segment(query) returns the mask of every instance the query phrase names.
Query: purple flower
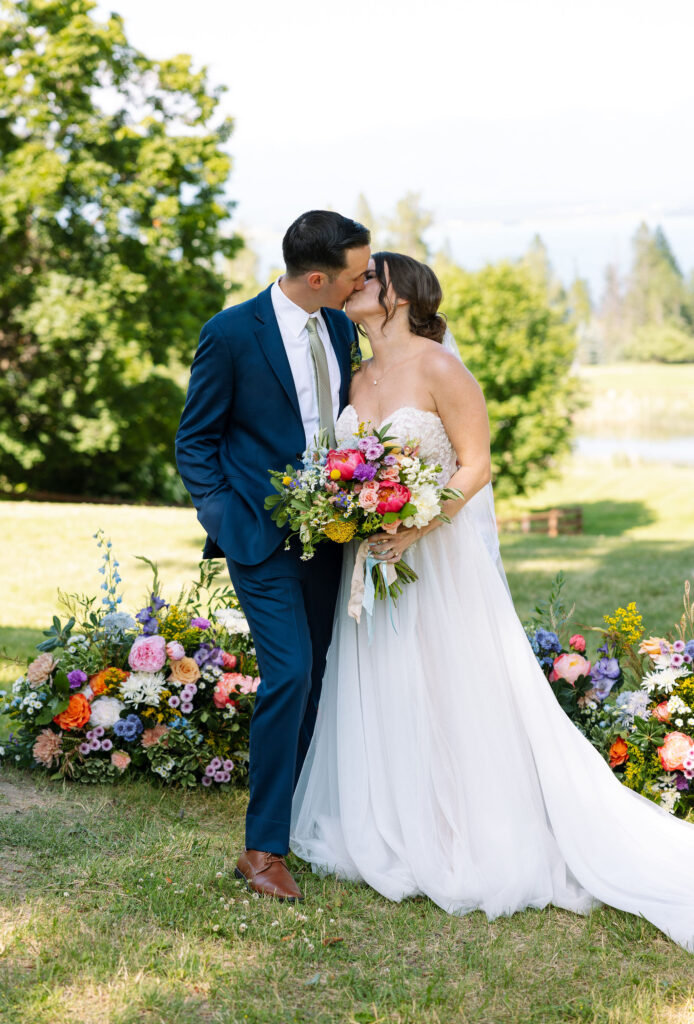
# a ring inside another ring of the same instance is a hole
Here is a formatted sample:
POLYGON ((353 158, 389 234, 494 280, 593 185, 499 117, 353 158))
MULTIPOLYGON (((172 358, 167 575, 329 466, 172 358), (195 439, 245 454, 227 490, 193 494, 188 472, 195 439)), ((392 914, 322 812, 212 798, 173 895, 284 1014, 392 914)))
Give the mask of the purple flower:
POLYGON ((84 756, 88 755, 91 751, 91 746, 89 742, 84 742, 79 745, 79 752, 84 756))
POLYGON ((93 738, 95 734, 93 729, 89 730, 85 733, 85 737, 87 741, 89 741, 93 738))
POLYGON ((178 708, 181 703, 180 697, 176 695, 172 695, 167 702, 169 707, 173 709, 178 708))
POLYGON ((93 735, 98 738, 104 737, 105 732, 105 728, 100 725, 93 729, 93 735))
POLYGON ((197 685, 192 683, 187 683, 183 688, 180 694, 181 700, 185 702, 189 702, 192 701, 197 692, 197 685))
POLYGON ((223 777, 220 781, 225 783, 230 781, 231 777, 230 772, 228 771, 224 771, 221 773, 223 777))
POLYGON ((212 777, 214 776, 216 771, 215 767, 211 764, 209 764, 204 771, 205 776, 212 777))
POLYGON ((386 455, 383 460, 383 464, 390 466, 398 464, 398 460, 396 456, 392 455, 386 455))
POLYGON ((685 650, 685 646, 684 641, 678 640, 673 643, 673 652, 680 654, 685 650))
POLYGON ((67 678, 71 689, 75 689, 87 682, 88 677, 86 673, 78 669, 76 669, 68 673, 67 678))
POLYGON ((203 786, 208 787, 212 784, 213 780, 211 776, 205 775, 202 779, 202 784, 203 786))
POLYGON ((193 656, 194 660, 200 669, 204 666, 210 666, 223 667, 223 651, 218 647, 214 647, 208 643, 202 643, 193 656))
POLYGON ((191 619, 190 626, 196 628, 203 630, 209 629, 211 626, 211 622, 207 619, 203 617, 196 617, 191 619))
POLYGON ((210 767, 215 771, 216 771, 222 768, 222 760, 218 757, 214 757, 210 763, 210 767))
POLYGON ((379 459, 383 455, 385 450, 383 445, 379 443, 376 443, 367 448, 365 452, 365 456, 367 460, 374 461, 379 459))
POLYGON ((108 738, 104 738, 106 739, 101 740, 101 749, 105 751, 110 751, 113 747, 113 742, 108 738))
POLYGON ((674 668, 680 668, 684 661, 684 656, 680 653, 673 653, 671 657, 671 666, 674 668))
POLYGON ((226 781, 225 777, 226 773, 222 770, 215 772, 214 779, 218 783, 226 781))
POLYGON ((188 714, 192 713, 193 709, 193 704, 189 702, 182 702, 180 708, 180 709, 183 714, 188 714))
POLYGON ((89 742, 89 749, 92 751, 97 751, 101 749, 101 741, 94 735, 89 742))
POLYGON ((159 597, 155 593, 151 593, 151 601, 154 611, 158 611, 165 607, 169 607, 166 601, 159 597))
POLYGON ((223 763, 223 769, 228 772, 232 771, 234 766, 234 762, 230 759, 226 759, 223 763))
POLYGON ((368 435, 358 441, 357 446, 358 450, 365 452, 369 449, 379 444, 378 438, 374 435, 368 435))
POLYGON ((150 606, 140 610, 135 617, 137 621, 141 623, 143 635, 154 635, 158 633, 159 624, 156 618, 153 614, 153 608, 150 606))
POLYGON ((690 790, 689 781, 682 775, 678 773, 676 779, 676 788, 680 791, 690 790))
POLYGON ((689 656, 690 658, 694 659, 694 638, 686 643, 684 650, 684 654, 689 656))
POLYGON ((356 466, 353 475, 353 479, 357 481, 369 481, 375 478, 377 471, 377 466, 364 463, 356 466))
POLYGON ((605 657, 598 660, 593 667, 590 674, 593 681, 596 694, 600 700, 604 700, 609 694, 611 690, 621 675, 621 670, 617 659, 605 657))

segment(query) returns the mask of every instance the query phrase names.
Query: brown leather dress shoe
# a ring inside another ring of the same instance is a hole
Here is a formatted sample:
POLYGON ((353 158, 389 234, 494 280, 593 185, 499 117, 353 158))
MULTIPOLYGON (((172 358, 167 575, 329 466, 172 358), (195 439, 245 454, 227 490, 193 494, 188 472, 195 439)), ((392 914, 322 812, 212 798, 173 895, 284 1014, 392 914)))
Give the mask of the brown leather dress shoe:
POLYGON ((245 850, 239 857, 235 871, 236 877, 244 879, 252 891, 284 901, 299 901, 303 899, 301 892, 286 865, 284 856, 257 850, 245 850))

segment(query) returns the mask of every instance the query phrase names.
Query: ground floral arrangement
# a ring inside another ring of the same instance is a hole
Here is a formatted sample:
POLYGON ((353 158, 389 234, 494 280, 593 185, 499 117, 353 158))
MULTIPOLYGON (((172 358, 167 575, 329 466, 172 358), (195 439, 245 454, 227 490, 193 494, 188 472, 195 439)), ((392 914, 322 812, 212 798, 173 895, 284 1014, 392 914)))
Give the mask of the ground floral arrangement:
MULTIPOLYGON (((85 782, 113 780, 128 774, 145 774, 167 783, 220 788, 247 783, 249 729, 259 678, 252 637, 232 588, 217 583, 221 567, 202 562, 198 579, 169 603, 162 596, 157 567, 144 557, 154 576, 147 604, 133 615, 121 610, 120 576, 110 543, 100 530, 95 536, 101 554, 101 598, 61 594, 60 603, 69 616, 64 625, 56 615, 35 658, 7 692, 0 691, 0 713, 9 716, 13 730, 0 758, 22 766, 41 767, 56 779, 68 778, 85 782)), ((685 586, 683 615, 667 637, 645 636, 641 616, 633 603, 604 617, 603 625, 574 632, 569 625, 573 612, 562 603, 563 574, 558 574, 547 601, 537 606, 525 632, 560 706, 606 760, 623 783, 682 818, 694 811, 694 614, 688 582, 685 586), (586 657, 586 632, 600 633, 598 657, 592 662, 586 657)))
POLYGON ((103 553, 99 572, 103 577, 101 598, 60 594, 60 603, 69 616, 64 625, 56 615, 38 654, 8 692, 0 692, 0 712, 10 716, 13 731, 1 754, 19 766, 42 766, 55 778, 69 778, 85 782, 113 780, 127 773, 150 774, 169 783, 221 788, 247 780, 249 726, 258 684, 256 657, 249 629, 232 589, 216 584, 220 569, 210 563, 201 563, 199 579, 168 603, 161 594, 157 566, 145 559, 154 572, 148 603, 133 616, 121 609, 119 564, 108 541, 100 530, 94 537, 103 553))
POLYGON ((565 579, 559 573, 547 603, 538 607, 526 630, 534 652, 562 708, 607 761, 624 784, 682 818, 694 811, 694 608, 691 603, 689 582, 685 583, 682 616, 668 637, 645 636, 641 617, 634 602, 604 617, 604 625, 587 629, 602 634, 597 659, 592 663, 585 657, 586 643, 583 633, 572 633, 568 625, 573 611, 563 605, 560 594, 565 579))

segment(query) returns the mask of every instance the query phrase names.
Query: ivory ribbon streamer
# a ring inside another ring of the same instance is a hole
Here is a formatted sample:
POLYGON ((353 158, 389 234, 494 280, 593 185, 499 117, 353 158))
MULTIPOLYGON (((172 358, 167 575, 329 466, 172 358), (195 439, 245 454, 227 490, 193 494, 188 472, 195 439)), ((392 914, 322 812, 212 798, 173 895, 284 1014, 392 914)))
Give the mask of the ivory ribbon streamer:
POLYGON ((365 539, 360 545, 357 552, 351 583, 351 589, 347 613, 359 623, 361 619, 362 606, 366 608, 368 615, 372 615, 374 595, 374 590, 371 572, 374 565, 379 566, 384 575, 386 584, 390 586, 397 578, 397 573, 394 564, 382 562, 373 558, 369 553, 369 540, 365 539))

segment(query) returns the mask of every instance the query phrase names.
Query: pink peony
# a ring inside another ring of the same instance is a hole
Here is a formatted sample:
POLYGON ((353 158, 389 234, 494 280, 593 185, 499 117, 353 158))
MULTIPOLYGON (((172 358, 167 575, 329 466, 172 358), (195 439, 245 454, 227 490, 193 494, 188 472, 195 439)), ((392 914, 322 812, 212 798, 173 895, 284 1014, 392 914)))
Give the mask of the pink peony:
POLYGON ((329 450, 326 463, 326 473, 334 479, 351 480, 357 466, 365 464, 365 459, 363 455, 360 451, 351 449, 344 449, 340 450, 329 450), (333 472, 339 474, 338 476, 333 476, 333 472))
POLYGON ((560 654, 554 661, 552 671, 549 678, 552 682, 561 678, 573 686, 580 676, 588 676, 591 668, 591 663, 579 654, 574 652, 560 654))
POLYGON ((376 511, 379 501, 379 495, 378 497, 379 487, 374 481, 374 483, 364 484, 359 494, 358 503, 361 508, 368 512, 376 511))
POLYGON ((580 634, 574 634, 569 641, 569 645, 571 649, 581 654, 585 653, 586 647, 586 642, 584 637, 580 634))
POLYGON ((381 515, 391 512, 399 512, 410 499, 411 495, 409 490, 403 485, 395 482, 385 482, 381 484, 379 491, 379 502, 376 511, 381 515))
POLYGON ((681 732, 673 732, 666 734, 663 745, 658 748, 658 754, 663 768, 667 771, 683 770, 685 760, 694 746, 694 740, 689 736, 681 732))
POLYGON ((236 656, 227 652, 223 651, 221 654, 223 667, 227 669, 232 670, 236 668, 238 660, 236 656))
POLYGON ((129 664, 134 671, 156 672, 162 669, 166 661, 167 654, 165 638, 158 634, 149 636, 140 636, 134 642, 128 657, 129 664))
POLYGON ((181 659, 185 656, 185 650, 182 644, 177 641, 172 641, 166 644, 166 653, 171 661, 177 661, 181 659))

